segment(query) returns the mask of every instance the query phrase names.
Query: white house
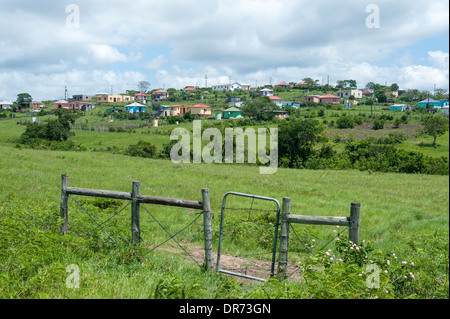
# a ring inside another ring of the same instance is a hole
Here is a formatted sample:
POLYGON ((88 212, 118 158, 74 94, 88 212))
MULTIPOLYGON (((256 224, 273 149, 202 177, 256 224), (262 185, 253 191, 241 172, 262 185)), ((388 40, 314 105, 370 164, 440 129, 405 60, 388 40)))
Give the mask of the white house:
POLYGON ((248 90, 249 85, 239 83, 237 82, 233 82, 235 83, 221 84, 213 85, 212 88, 213 91, 230 91, 232 92, 237 91, 248 90))
POLYGON ((449 117, 449 106, 447 105, 445 106, 444 106, 440 109, 442 116, 449 117))
POLYGON ((338 92, 337 91, 337 96, 341 98, 347 99, 351 96, 353 95, 355 98, 356 99, 361 99, 363 96, 363 91, 356 89, 349 89, 347 90, 342 90, 338 92))
POLYGON ((262 97, 263 96, 273 96, 273 89, 272 89, 267 88, 263 89, 259 91, 259 95, 262 97))
POLYGON ((4 101, 0 101, 0 110, 2 110, 11 109, 13 105, 13 103, 12 102, 4 101))

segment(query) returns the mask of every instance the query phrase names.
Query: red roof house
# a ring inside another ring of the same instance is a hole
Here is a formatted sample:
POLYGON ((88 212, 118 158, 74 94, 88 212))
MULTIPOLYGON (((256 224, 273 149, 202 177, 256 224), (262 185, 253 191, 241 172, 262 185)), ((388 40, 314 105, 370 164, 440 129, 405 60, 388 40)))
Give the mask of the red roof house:
POLYGON ((321 96, 320 99, 321 103, 325 104, 329 104, 330 103, 335 105, 340 104, 340 98, 337 96, 330 94, 326 94, 328 95, 321 96))

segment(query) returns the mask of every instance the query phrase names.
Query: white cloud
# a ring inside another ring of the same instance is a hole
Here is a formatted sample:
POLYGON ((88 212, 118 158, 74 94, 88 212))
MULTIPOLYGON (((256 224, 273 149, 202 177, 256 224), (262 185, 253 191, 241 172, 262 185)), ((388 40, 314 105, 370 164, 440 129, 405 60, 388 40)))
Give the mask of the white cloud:
POLYGON ((365 25, 367 14, 365 8, 372 0, 355 1, 259 0, 153 1, 133 0, 124 4, 121 0, 99 1, 76 0, 80 10, 80 28, 72 29, 66 27, 66 3, 47 0, 32 3, 24 0, 0 2, 0 75, 0 98, 6 98, 26 88, 34 89, 36 81, 44 88, 48 82, 48 95, 54 94, 54 86, 68 81, 73 74, 77 74, 91 86, 90 91, 105 90, 103 82, 109 82, 118 88, 127 83, 126 70, 139 70, 138 78, 151 82, 152 86, 181 87, 204 83, 207 74, 209 85, 227 80, 228 76, 252 85, 277 81, 296 81, 308 76, 321 80, 329 75, 334 80, 355 78, 361 86, 367 81, 384 82, 396 82, 405 87, 420 85, 419 89, 430 88, 436 81, 441 86, 448 87, 448 48, 423 49, 425 53, 429 50, 428 60, 420 61, 414 51, 398 57, 400 51, 424 39, 448 32, 449 4, 444 0, 395 1, 379 0, 381 28, 369 30, 365 25), (56 77, 60 82, 52 83, 56 77))

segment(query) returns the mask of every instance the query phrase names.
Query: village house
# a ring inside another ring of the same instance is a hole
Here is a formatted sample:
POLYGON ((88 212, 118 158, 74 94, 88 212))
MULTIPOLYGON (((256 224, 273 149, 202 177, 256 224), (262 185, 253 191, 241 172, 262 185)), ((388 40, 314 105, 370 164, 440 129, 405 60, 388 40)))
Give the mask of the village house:
POLYGON ((339 90, 341 91, 337 92, 337 96, 341 98, 348 99, 352 96, 356 99, 361 99, 363 96, 363 91, 356 89, 349 89, 347 90, 339 90))
POLYGON ((200 103, 201 104, 193 105, 174 105, 162 106, 162 115, 167 116, 182 116, 187 113, 190 113, 195 116, 204 117, 211 116, 211 107, 207 105, 200 103))
POLYGON ((428 98, 422 101, 418 102, 417 106, 423 108, 441 108, 442 106, 442 102, 440 101, 435 100, 431 98, 428 98))
POLYGON ((138 101, 141 103, 145 103, 147 101, 148 97, 149 96, 143 93, 139 93, 134 96, 135 99, 133 100, 138 101))
POLYGON ((100 103, 117 103, 130 102, 135 100, 135 98, 134 96, 124 95, 117 95, 104 93, 100 93, 96 95, 97 97, 97 102, 100 103))
POLYGON ((54 102, 53 105, 53 109, 65 109, 69 110, 88 111, 92 110, 96 107, 91 102, 87 101, 75 101, 59 100, 61 101, 54 102))
POLYGON ((304 101, 307 102, 312 102, 320 104, 321 102, 321 96, 319 95, 308 95, 304 97, 304 101))
POLYGON ((125 112, 132 114, 136 113, 145 112, 146 112, 147 109, 145 105, 136 102, 126 106, 125 108, 125 112))
POLYGON ((151 95, 151 99, 154 101, 163 101, 167 99, 168 97, 168 92, 164 90, 160 89, 161 90, 154 91, 151 95))
POLYGON ((276 96, 271 96, 269 97, 272 102, 274 102, 277 106, 281 107, 283 103, 283 101, 280 97, 276 96))
POLYGON ((4 110, 11 109, 13 105, 13 102, 5 101, 0 101, 0 110, 4 110))
POLYGON ((326 94, 328 95, 321 96, 320 99, 320 103, 325 104, 331 104, 336 105, 340 104, 340 98, 337 96, 330 94, 326 94))
POLYGON ((275 85, 275 88, 280 88, 285 89, 293 87, 288 83, 284 82, 282 82, 280 83, 275 85))
POLYGON ((237 82, 235 82, 233 83, 221 84, 213 85, 212 88, 213 91, 226 91, 233 92, 238 91, 249 90, 250 86, 245 84, 241 84, 237 82))
POLYGON ((239 108, 233 107, 232 107, 222 111, 222 118, 225 119, 235 119, 242 118, 242 112, 239 108))
POLYGON ((78 95, 73 95, 72 98, 69 98, 69 101, 89 101, 94 97, 90 95, 86 95, 80 94, 78 95))
POLYGON ((273 89, 267 88, 265 88, 261 90, 260 89, 259 94, 261 97, 266 96, 273 96, 273 89))

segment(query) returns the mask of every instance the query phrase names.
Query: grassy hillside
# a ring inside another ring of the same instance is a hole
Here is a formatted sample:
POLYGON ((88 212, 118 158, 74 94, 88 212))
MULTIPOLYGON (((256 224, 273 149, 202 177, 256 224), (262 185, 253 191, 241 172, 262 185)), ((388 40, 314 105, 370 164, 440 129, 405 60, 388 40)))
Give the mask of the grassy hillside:
MULTIPOLYGON (((141 181, 141 194, 201 200, 201 188, 210 188, 214 235, 213 250, 217 251, 222 196, 229 191, 233 191, 272 197, 280 201, 285 197, 292 197, 292 214, 348 217, 351 202, 361 202, 361 240, 373 242, 374 247, 386 254, 394 252, 401 258, 423 262, 422 270, 416 272, 417 284, 391 288, 395 295, 384 294, 385 298, 412 296, 419 298, 439 297, 448 287, 448 252, 445 258, 445 244, 448 250, 448 229, 449 183, 448 176, 379 173, 350 171, 278 169, 275 175, 259 175, 259 167, 233 164, 175 164, 168 160, 138 158, 89 150, 117 145, 123 148, 142 137, 158 145, 167 143, 168 135, 152 134, 153 130, 169 128, 141 128, 131 133, 76 131, 75 139, 88 147, 86 152, 47 151, 16 148, 13 142, 26 127, 15 124, 15 120, 1 120, 0 125, 0 159, 2 167, 0 173, 0 297, 5 298, 268 298, 267 291, 280 298, 370 298, 367 294, 357 293, 365 281, 359 281, 350 286, 338 284, 338 290, 322 295, 327 289, 322 288, 342 282, 353 268, 332 268, 332 273, 325 272, 305 289, 305 283, 297 278, 282 284, 270 282, 262 285, 255 282, 244 284, 217 273, 206 273, 173 242, 168 242, 156 251, 151 248, 167 239, 167 234, 151 220, 154 216, 172 235, 195 220, 191 227, 176 237, 188 249, 202 245, 201 220, 190 210, 147 205, 142 212, 144 244, 139 248, 113 245, 100 229, 90 232, 95 225, 83 209, 106 219, 118 212, 125 203, 79 198, 70 202, 70 236, 60 235, 59 207, 61 187, 61 173, 69 174, 69 186, 130 192, 132 181, 141 181), (66 266, 75 264, 80 268, 81 289, 68 289, 66 266), (79 237, 78 228, 89 235, 79 237), (437 278, 436 282, 428 281, 431 274, 437 278)), ((296 225, 290 239, 290 262, 305 266, 311 256, 302 245, 315 243, 315 259, 323 253, 317 249, 331 241, 341 230, 334 227, 296 225)), ((230 254, 247 254, 270 251, 272 226, 265 229, 239 228, 234 240, 227 241, 222 252, 230 254)), ((130 209, 125 206, 108 230, 130 239, 130 209)), ((240 213, 247 214, 250 207, 256 210, 274 209, 272 205, 234 199, 229 206, 243 208, 240 213)), ((428 140, 421 137, 401 146, 424 148, 428 140)), ((441 137, 439 149, 432 150, 441 156, 449 147, 441 137)), ((333 242, 326 249, 338 250, 338 245, 333 242)), ((268 223, 273 222, 273 216, 261 216, 268 223)), ((394 271, 406 271, 400 263, 394 271)), ((318 276, 303 271, 303 276, 318 276)))

